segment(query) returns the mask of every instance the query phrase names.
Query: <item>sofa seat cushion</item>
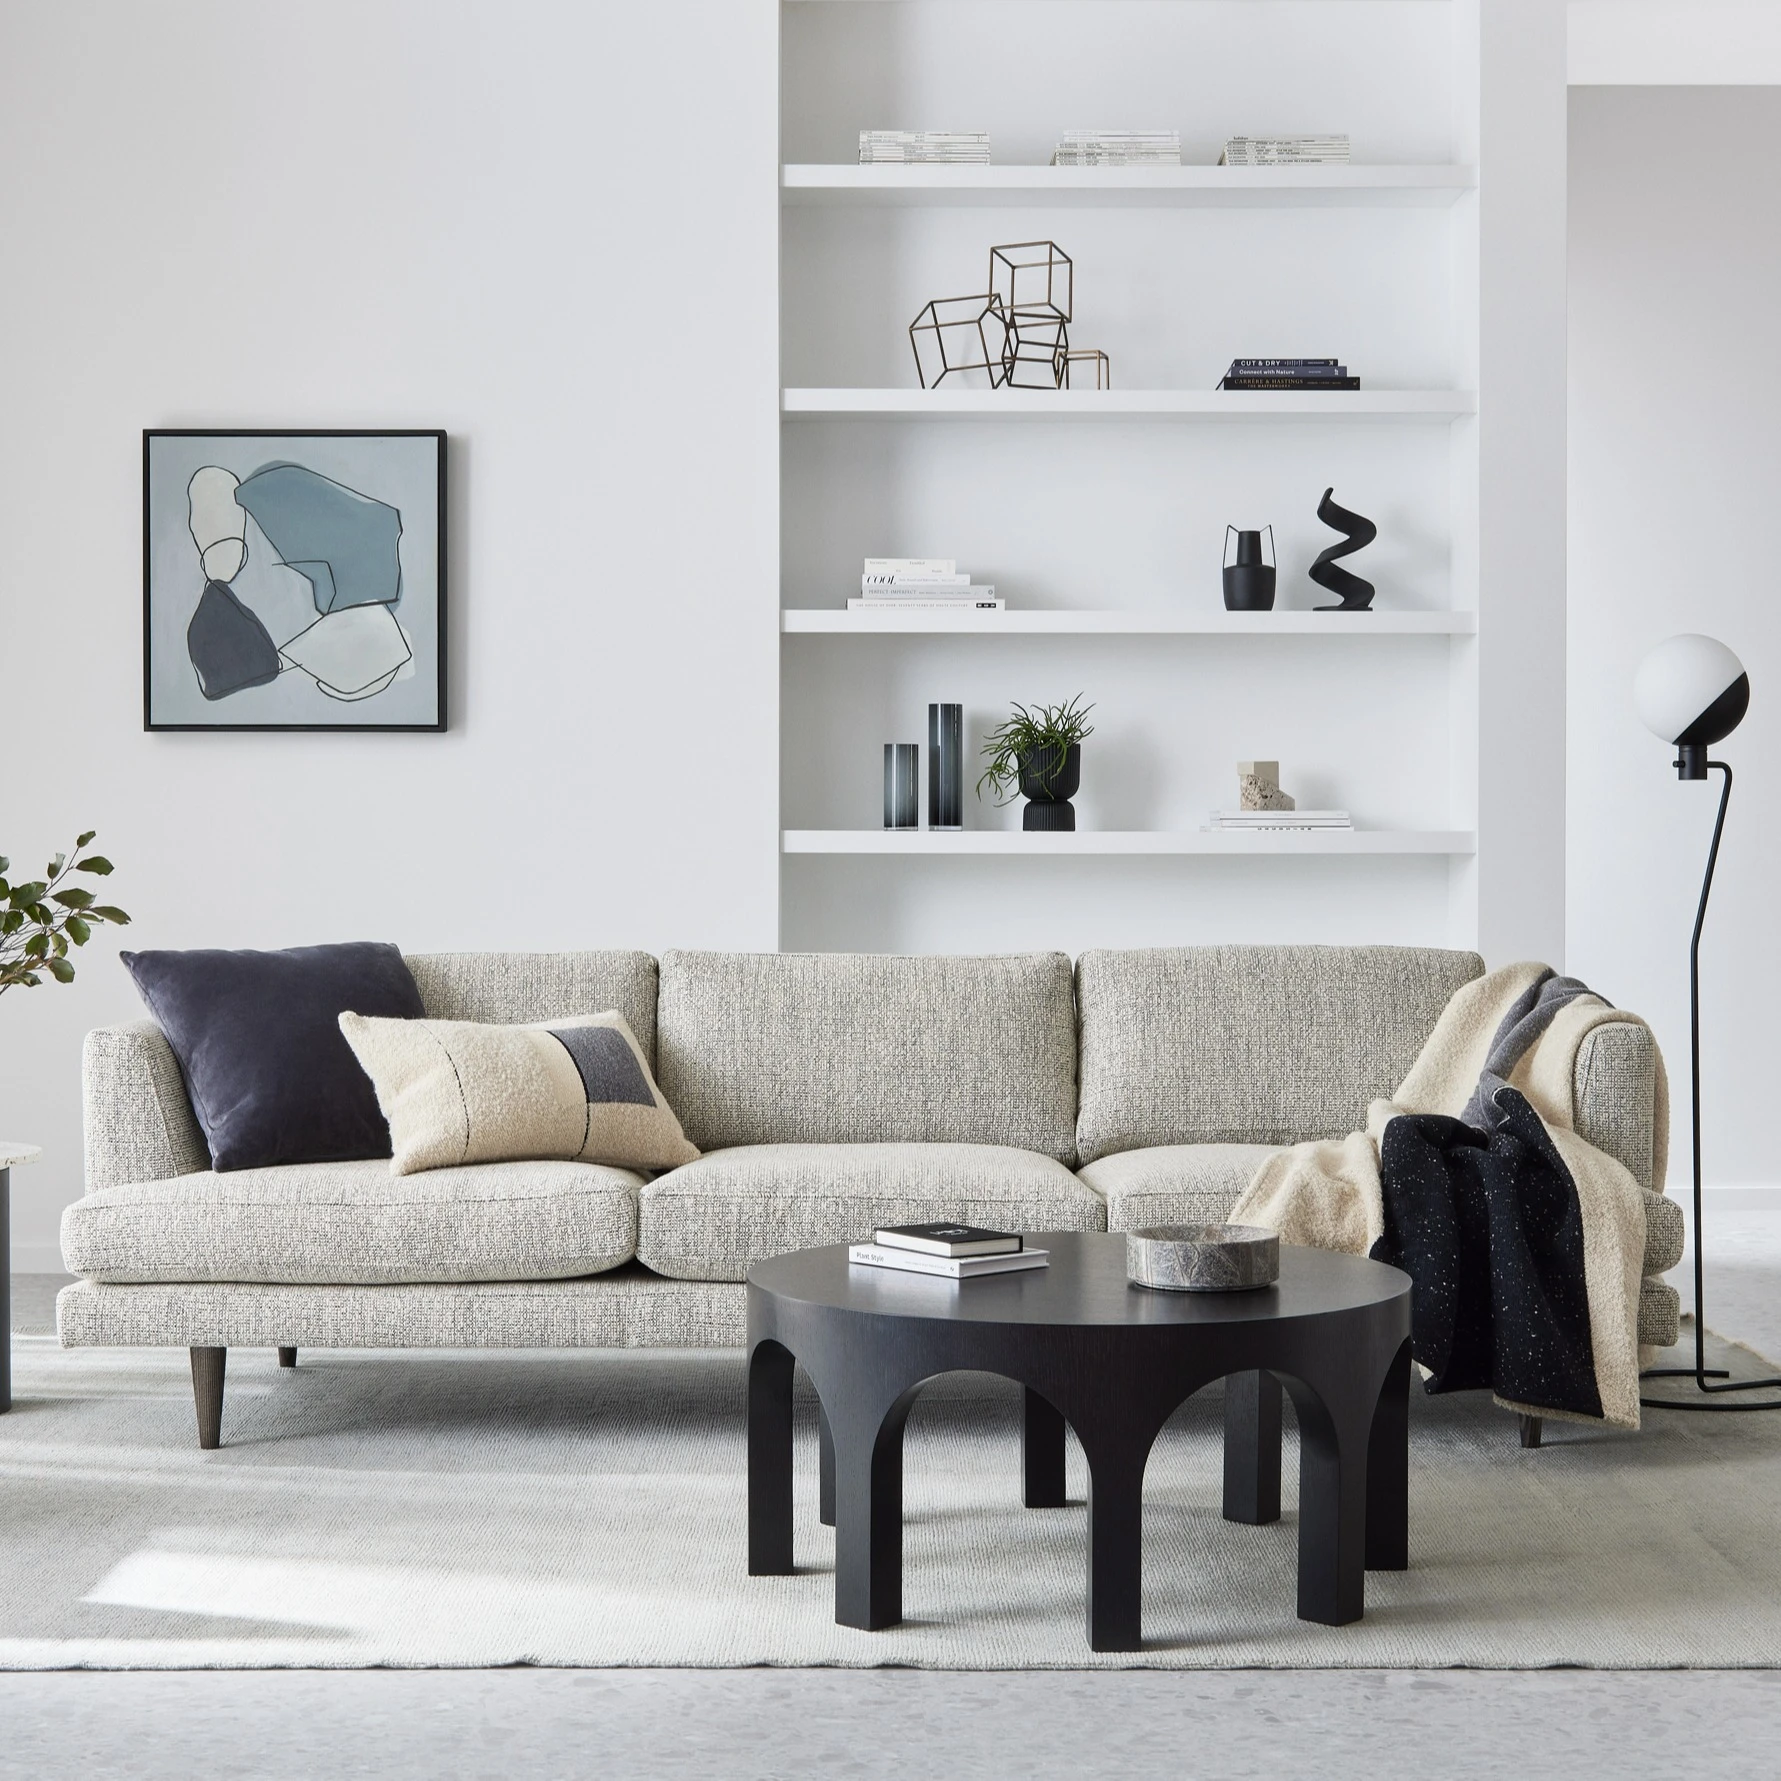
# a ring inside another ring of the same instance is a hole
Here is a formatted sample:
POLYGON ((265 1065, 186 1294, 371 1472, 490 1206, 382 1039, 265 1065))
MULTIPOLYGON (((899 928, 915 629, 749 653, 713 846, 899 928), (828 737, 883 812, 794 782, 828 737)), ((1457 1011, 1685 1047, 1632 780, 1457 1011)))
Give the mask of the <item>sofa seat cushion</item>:
POLYGON ((640 1176, 617 1168, 561 1161, 491 1163, 395 1177, 383 1160, 198 1173, 98 1190, 65 1209, 62 1249, 69 1272, 103 1283, 234 1282, 289 1284, 388 1284, 542 1280, 584 1276, 615 1268, 634 1256, 640 1176))
POLYGON ((642 1190, 638 1255, 648 1267, 673 1279, 742 1281, 753 1261, 802 1248, 869 1239, 879 1226, 947 1219, 1009 1230, 1097 1230, 1105 1228, 1102 1201, 1061 1164, 1041 1154, 1009 1147, 950 1143, 772 1144, 718 1150, 654 1180, 642 1190))
POLYGON ((1109 1231, 1224 1222, 1265 1158, 1277 1147, 1267 1145, 1230 1143, 1157 1146, 1114 1153, 1081 1168, 1080 1179, 1104 1199, 1109 1231))

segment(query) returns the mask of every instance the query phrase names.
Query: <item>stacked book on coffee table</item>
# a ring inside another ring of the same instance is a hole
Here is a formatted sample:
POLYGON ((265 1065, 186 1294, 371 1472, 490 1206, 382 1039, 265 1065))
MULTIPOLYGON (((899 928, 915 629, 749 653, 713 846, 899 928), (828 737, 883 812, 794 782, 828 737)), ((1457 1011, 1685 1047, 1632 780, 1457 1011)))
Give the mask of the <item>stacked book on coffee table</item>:
POLYGON ((859 598, 849 598, 849 609, 868 610, 915 608, 966 610, 1002 610, 1007 602, 997 597, 994 584, 974 584, 969 574, 958 570, 955 559, 917 559, 865 558, 859 598))
POLYGON ((984 1275, 1036 1269, 1048 1266, 1048 1251, 1026 1247, 1023 1236, 955 1223, 938 1222, 877 1229, 873 1242, 850 1245, 849 1263, 961 1280, 984 1275))

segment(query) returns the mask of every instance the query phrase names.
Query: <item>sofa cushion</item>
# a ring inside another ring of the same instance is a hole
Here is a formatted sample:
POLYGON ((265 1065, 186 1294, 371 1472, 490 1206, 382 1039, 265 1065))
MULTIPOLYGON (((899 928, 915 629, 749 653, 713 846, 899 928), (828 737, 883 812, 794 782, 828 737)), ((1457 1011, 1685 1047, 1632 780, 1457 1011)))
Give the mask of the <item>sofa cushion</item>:
POLYGON ((1104 1199, 1109 1231, 1224 1222, 1273 1146, 1252 1144, 1197 1144, 1161 1146, 1109 1154, 1081 1168, 1078 1177, 1104 1199))
POLYGON ((658 966, 652 955, 634 950, 546 953, 451 953, 406 955, 406 961, 418 987, 426 1016, 431 1019, 510 1024, 548 1022, 601 1010, 615 1010, 625 1018, 644 1055, 654 1065, 658 966))
POLYGON ((704 1151, 748 1144, 915 1142, 1005 1145, 1068 1161, 1074 1160, 1076 1041, 1069 960, 1062 954, 950 958, 835 954, 753 954, 670 952, 661 961, 657 1078, 691 1141, 704 1151))
POLYGON ((394 1175, 464 1164, 548 1157, 648 1170, 670 1168, 698 1157, 653 1080, 636 1042, 621 1014, 610 1012, 570 1017, 542 1026, 431 1020, 376 1020, 343 1013, 340 1027, 372 1082, 391 1131, 394 1175))
POLYGON ((106 1283, 241 1282, 296 1284, 391 1284, 558 1279, 598 1273, 620 1265, 635 1253, 639 1176, 617 1169, 560 1161, 485 1164, 393 1178, 386 1161, 369 1161, 192 1174, 99 1190, 66 1208, 62 1222, 62 1252, 70 1273, 106 1283))
POLYGON ((416 1018, 424 1011, 416 984, 395 945, 360 941, 271 951, 209 949, 120 954, 175 1053, 215 1171, 390 1156, 389 1134, 374 1093, 335 1024, 342 1011, 397 1018, 416 1018))
POLYGON ((1160 1146, 1243 1143, 1278 1145, 1342 1135, 1363 1127, 1369 1102, 1395 1091, 1455 990, 1483 973, 1482 959, 1470 952, 1382 947, 1230 947, 1087 952, 1077 963, 1082 1072, 1077 1141, 1083 1163, 1120 1151, 1160 1146))
POLYGON ((1097 1230, 1105 1228, 1102 1202, 1056 1160, 1029 1151, 985 1144, 776 1144, 721 1150, 656 1179, 642 1190, 638 1253, 645 1265, 671 1278, 741 1281, 756 1260, 806 1247, 869 1239, 878 1227, 946 1219, 1010 1230, 1097 1230))

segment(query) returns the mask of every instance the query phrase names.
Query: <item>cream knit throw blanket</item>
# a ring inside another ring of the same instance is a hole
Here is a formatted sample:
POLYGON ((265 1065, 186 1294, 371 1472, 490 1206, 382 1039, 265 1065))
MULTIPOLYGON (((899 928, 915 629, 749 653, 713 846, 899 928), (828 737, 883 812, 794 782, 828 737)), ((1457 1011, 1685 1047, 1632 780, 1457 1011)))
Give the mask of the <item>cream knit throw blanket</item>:
MULTIPOLYGON (((1367 1130, 1339 1139, 1304 1143, 1276 1152, 1265 1161, 1231 1215, 1232 1222, 1271 1226, 1287 1242, 1365 1256, 1385 1232, 1379 1149, 1387 1122, 1402 1114, 1424 1113, 1459 1118, 1471 1099, 1504 1018, 1547 970, 1524 962, 1488 974, 1455 993, 1394 1098, 1370 1105, 1367 1130)), ((1587 1300, 1594 1371, 1605 1422, 1632 1430, 1639 1427, 1638 1305, 1646 1238, 1643 1190, 1623 1164, 1580 1139, 1573 1129, 1573 1082, 1578 1049, 1586 1034, 1605 1022, 1634 1019, 1587 993, 1565 1004, 1507 1077, 1540 1117, 1575 1184, 1582 1217, 1587 1300)), ((1668 1090, 1659 1053, 1654 1128, 1654 1189, 1662 1191, 1668 1144, 1668 1090)), ((1497 1399, 1508 1408, 1552 1415, 1564 1412, 1497 1399)))

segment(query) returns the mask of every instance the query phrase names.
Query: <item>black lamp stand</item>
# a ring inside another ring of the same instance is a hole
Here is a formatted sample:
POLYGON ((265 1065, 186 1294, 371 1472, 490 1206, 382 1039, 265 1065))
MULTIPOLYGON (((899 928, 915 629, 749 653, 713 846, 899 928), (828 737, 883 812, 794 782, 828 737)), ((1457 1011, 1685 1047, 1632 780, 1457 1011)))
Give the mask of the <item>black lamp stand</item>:
POLYGON ((1755 1390, 1781 1390, 1781 1376, 1733 1382, 1726 1370, 1706 1368, 1705 1351, 1700 1035, 1699 1006, 1699 948, 1733 781, 1732 769, 1725 762, 1708 760, 1705 744, 1681 743, 1676 764, 1679 779, 1705 781, 1711 769, 1725 776, 1690 945, 1690 1048, 1692 1111, 1692 1140, 1695 1319, 1695 1366, 1654 1368, 1640 1375, 1646 1379, 1669 1377, 1692 1378, 1702 1399, 1640 1398, 1642 1407, 1698 1411, 1746 1411, 1781 1410, 1781 1399, 1756 1403, 1726 1400, 1728 1395, 1755 1390))

